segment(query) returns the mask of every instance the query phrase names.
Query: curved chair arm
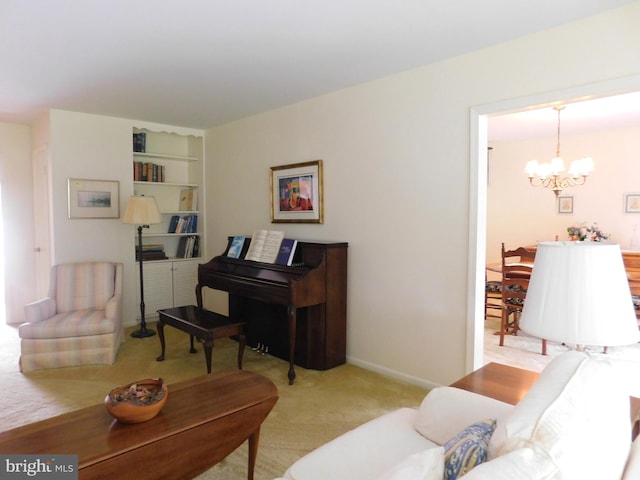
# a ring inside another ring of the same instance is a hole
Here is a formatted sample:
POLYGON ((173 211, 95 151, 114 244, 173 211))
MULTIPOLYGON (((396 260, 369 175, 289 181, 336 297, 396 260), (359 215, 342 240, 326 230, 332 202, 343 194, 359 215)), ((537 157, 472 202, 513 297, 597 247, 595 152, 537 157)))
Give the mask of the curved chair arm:
POLYGON ((38 301, 25 305, 24 309, 26 322, 31 323, 39 322, 48 319, 56 314, 56 300, 50 297, 47 297, 38 301))
POLYGON ((115 295, 110 298, 107 302, 105 306, 105 318, 112 318, 119 322, 122 316, 122 295, 115 295))

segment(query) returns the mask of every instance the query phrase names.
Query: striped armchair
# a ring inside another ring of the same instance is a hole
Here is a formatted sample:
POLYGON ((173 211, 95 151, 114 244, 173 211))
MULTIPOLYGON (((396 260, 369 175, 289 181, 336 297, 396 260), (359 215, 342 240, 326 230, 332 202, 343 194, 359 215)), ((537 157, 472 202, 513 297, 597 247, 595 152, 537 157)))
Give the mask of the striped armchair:
POLYGON ((123 339, 122 306, 122 277, 123 267, 121 263, 94 262, 64 264, 53 266, 51 271, 50 292, 48 297, 25 306, 26 323, 19 326, 19 335, 21 339, 20 370, 24 372, 40 369, 93 364, 112 364, 123 339))

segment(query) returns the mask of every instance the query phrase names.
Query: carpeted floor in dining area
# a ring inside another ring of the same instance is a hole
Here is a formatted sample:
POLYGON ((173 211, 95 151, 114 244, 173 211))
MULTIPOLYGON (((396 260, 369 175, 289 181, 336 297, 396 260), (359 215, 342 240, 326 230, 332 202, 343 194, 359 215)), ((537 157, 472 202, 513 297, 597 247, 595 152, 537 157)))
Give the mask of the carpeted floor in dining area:
MULTIPOLYGON (((297 378, 294 386, 289 386, 287 378, 288 363, 269 355, 263 355, 247 347, 244 358, 244 369, 264 375, 276 383, 280 398, 262 426, 255 475, 255 480, 271 480, 282 475, 288 467, 301 456, 343 433, 386 412, 405 406, 418 406, 427 392, 422 388, 388 378, 349 364, 326 371, 318 371, 296 368, 297 378)), ((23 374, 18 369, 19 341, 16 327, 2 326, 0 332, 0 431, 6 430, 80 408, 101 403, 110 389, 146 378, 163 378, 170 384, 207 373, 201 344, 196 354, 189 354, 189 336, 171 327, 165 328, 167 347, 165 361, 156 362, 160 349, 158 336, 137 340, 127 335, 113 366, 100 365, 41 370, 23 374)), ((199 476, 199 480, 233 480, 246 478, 248 449, 246 443, 216 466, 199 476)), ((233 369, 236 365, 237 343, 228 339, 221 339, 214 345, 213 370, 233 369)), ((193 400, 206 403, 206 398, 193 400)))
MULTIPOLYGON (((541 355, 541 339, 533 337, 521 331, 516 336, 510 335, 505 337, 504 346, 499 346, 499 336, 494 333, 499 331, 500 321, 498 317, 488 316, 485 322, 484 341, 483 363, 496 362, 535 371, 542 371, 547 364, 555 357, 575 347, 555 342, 547 342, 547 355, 541 355)), ((640 397, 640 342, 625 346, 609 347, 605 353, 602 347, 586 347, 586 351, 593 356, 617 361, 621 369, 625 370, 624 377, 630 395, 640 397)))

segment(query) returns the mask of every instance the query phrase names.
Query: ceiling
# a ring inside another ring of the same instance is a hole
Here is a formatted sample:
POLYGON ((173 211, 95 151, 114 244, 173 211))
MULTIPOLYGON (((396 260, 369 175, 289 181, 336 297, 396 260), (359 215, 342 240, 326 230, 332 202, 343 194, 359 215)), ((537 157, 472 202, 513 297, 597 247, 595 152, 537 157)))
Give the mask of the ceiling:
POLYGON ((561 135, 600 131, 640 126, 640 91, 626 94, 572 103, 559 103, 541 108, 532 108, 521 112, 489 117, 488 121, 489 141, 513 141, 548 136, 553 137, 557 136, 558 120, 558 112, 552 108, 556 105, 564 106, 560 113, 561 127, 561 135))
POLYGON ((0 0, 0 121, 27 122, 40 112, 55 108, 199 128, 207 128, 323 94, 483 48, 630 3, 633 0, 541 0, 521 2, 510 0, 465 0, 449 1, 419 0, 79 0, 0 0))

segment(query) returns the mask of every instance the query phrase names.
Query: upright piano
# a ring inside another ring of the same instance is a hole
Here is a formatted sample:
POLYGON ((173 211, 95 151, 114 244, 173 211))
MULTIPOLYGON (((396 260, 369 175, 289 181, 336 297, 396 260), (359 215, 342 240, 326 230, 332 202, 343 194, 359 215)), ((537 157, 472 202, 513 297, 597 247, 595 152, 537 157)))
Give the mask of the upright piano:
POLYGON ((251 240, 246 240, 239 260, 227 256, 233 237, 229 237, 225 251, 205 264, 199 265, 196 292, 198 306, 202 308, 202 288, 207 287, 229 293, 229 317, 246 323, 247 344, 254 347, 260 345, 263 351, 289 361, 288 380, 291 385, 295 379, 294 364, 308 369, 325 370, 346 363, 346 338, 347 242, 298 241, 291 267, 243 260, 251 240))

